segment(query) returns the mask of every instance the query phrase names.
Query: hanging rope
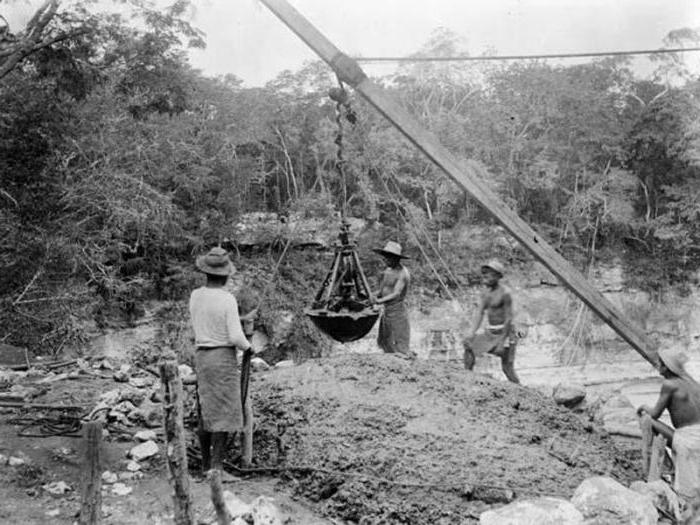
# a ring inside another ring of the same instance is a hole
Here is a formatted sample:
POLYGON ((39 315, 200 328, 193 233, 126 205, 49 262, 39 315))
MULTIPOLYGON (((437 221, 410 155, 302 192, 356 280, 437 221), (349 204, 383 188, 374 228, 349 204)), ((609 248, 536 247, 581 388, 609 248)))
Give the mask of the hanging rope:
POLYGON ((349 103, 349 97, 342 81, 337 75, 338 87, 331 88, 328 93, 329 97, 335 102, 335 120, 337 129, 334 143, 336 144, 336 155, 335 168, 339 175, 341 180, 343 195, 341 209, 341 218, 344 222, 347 214, 347 182, 344 168, 346 162, 344 158, 344 140, 343 116, 353 125, 356 121, 356 116, 352 108, 349 103))

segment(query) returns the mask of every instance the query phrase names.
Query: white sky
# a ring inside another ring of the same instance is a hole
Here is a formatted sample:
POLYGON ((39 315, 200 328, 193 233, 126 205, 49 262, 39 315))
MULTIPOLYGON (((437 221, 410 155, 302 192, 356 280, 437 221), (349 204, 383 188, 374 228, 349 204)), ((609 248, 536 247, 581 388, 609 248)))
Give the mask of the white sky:
MULTIPOLYGON (((661 47, 663 37, 671 30, 683 27, 700 27, 700 0, 289 0, 292 4, 338 47, 350 56, 400 56, 412 53, 425 43, 433 30, 442 26, 454 31, 463 37, 471 54, 479 54, 491 45, 500 54, 523 54, 648 49, 661 47)), ((231 73, 243 79, 247 86, 261 85, 285 69, 297 69, 305 60, 316 59, 315 54, 257 0, 193 0, 196 8, 192 14, 192 22, 206 33, 207 50, 191 52, 192 65, 211 75, 231 73)), ((16 0, 8 6, 0 1, 0 13, 9 19, 14 32, 28 16, 36 0, 16 0)), ((386 72, 387 66, 363 64, 363 68, 371 75, 386 72)), ((694 64, 700 64, 700 53, 688 54, 694 64)), ((167 4, 168 0, 157 0, 159 4, 167 4)), ((650 69, 639 65, 642 72, 650 69)))

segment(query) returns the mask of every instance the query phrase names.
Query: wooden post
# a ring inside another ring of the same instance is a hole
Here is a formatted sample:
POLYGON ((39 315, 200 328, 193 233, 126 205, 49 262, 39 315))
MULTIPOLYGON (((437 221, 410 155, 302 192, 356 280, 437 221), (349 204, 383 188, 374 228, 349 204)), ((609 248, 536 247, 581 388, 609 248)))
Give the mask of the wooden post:
POLYGON ((320 56, 331 67, 341 80, 354 88, 430 160, 458 185, 466 191, 536 258, 558 277, 563 284, 586 304, 609 326, 647 360, 658 369, 658 358, 655 346, 640 329, 630 323, 620 311, 588 282, 585 277, 570 264, 536 232, 487 187, 475 166, 462 163, 441 144, 433 134, 425 130, 417 120, 387 94, 383 88, 371 81, 355 61, 343 53, 285 0, 261 0, 272 12, 320 56))
POLYGON ((241 443, 241 458, 243 468, 248 468, 252 465, 253 445, 253 415, 252 404, 249 393, 243 406, 244 410, 243 419, 244 425, 241 443))
POLYGON ((651 455, 649 465, 647 481, 650 482, 660 480, 663 469, 666 451, 666 440, 664 436, 657 434, 652 441, 651 450, 651 455))
POLYGON ((169 474, 173 486, 174 520, 175 525, 194 525, 195 521, 193 500, 190 492, 186 448, 186 442, 183 421, 183 391, 177 364, 171 360, 160 365, 160 371, 163 390, 165 456, 169 474))
POLYGON ((216 513, 218 525, 229 525, 232 519, 224 500, 221 476, 221 471, 217 469, 213 469, 209 471, 212 502, 216 513))
POLYGON ((79 521, 81 525, 100 525, 102 521, 101 478, 101 454, 102 424, 98 421, 89 421, 84 426, 84 432, 85 452, 82 476, 83 476, 83 482, 81 500, 80 520, 79 521))
POLYGON ((641 446, 643 473, 644 478, 648 478, 651 458, 651 450, 653 438, 652 419, 648 414, 643 413, 640 418, 640 424, 642 435, 641 446))

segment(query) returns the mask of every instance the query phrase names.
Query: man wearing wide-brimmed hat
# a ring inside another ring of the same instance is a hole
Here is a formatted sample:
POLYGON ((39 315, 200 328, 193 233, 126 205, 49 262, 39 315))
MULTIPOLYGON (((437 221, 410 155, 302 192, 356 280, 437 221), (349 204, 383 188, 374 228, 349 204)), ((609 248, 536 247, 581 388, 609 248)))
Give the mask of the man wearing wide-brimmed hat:
POLYGON ((465 369, 472 370, 475 363, 475 354, 491 353, 500 357, 502 369, 508 380, 514 383, 519 383, 519 379, 514 369, 515 352, 517 340, 513 325, 513 316, 512 299, 510 291, 500 282, 505 273, 505 268, 501 262, 495 259, 491 259, 483 264, 481 268, 482 277, 486 290, 482 296, 472 327, 470 335, 463 341, 465 369), (477 335, 485 312, 488 324, 485 332, 477 335))
POLYGON ((674 487, 677 493, 687 501, 700 497, 700 386, 686 371, 685 364, 688 358, 682 351, 671 349, 661 349, 659 353, 659 372, 664 378, 658 400, 654 407, 642 406, 637 411, 639 415, 648 414, 652 419, 652 427, 655 432, 664 436, 674 452, 674 468, 675 472, 674 487), (658 420, 664 410, 668 410, 674 429, 658 420))
POLYGON ((198 433, 201 447, 203 472, 212 469, 222 470, 226 444, 231 433, 241 432, 243 425, 240 379, 237 364, 237 348, 246 351, 252 349, 243 332, 236 299, 225 287, 229 277, 235 270, 224 248, 216 247, 203 256, 197 258, 196 267, 206 275, 206 284, 192 292, 189 305, 196 346, 195 361, 200 420, 198 433))
POLYGON ((387 267, 382 274, 380 288, 374 303, 384 305, 379 327, 378 344, 381 349, 388 353, 398 353, 411 358, 416 357, 410 348, 410 326, 407 309, 404 301, 410 285, 410 275, 407 269, 402 265, 402 260, 409 258, 403 254, 401 245, 394 241, 390 241, 382 248, 373 250, 382 256, 387 267))

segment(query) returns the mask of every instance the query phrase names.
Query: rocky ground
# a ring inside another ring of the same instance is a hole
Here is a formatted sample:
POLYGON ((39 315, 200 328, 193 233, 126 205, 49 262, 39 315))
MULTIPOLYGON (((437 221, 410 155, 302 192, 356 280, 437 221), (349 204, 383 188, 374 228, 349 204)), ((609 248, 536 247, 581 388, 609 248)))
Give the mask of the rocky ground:
MULTIPOLYGON (((513 500, 545 495, 568 498, 586 477, 605 474, 625 485, 641 477, 638 447, 613 440, 583 413, 574 413, 536 391, 464 371, 458 363, 425 361, 410 362, 394 356, 374 354, 321 358, 254 373, 251 389, 256 419, 254 470, 226 487, 249 504, 259 496, 271 496, 288 523, 476 523, 481 513, 513 500)), ((104 420, 110 434, 105 440, 105 523, 172 523, 172 513, 167 476, 163 466, 159 414, 158 378, 146 371, 93 358, 52 372, 4 373, 5 395, 21 395, 35 403, 81 404, 104 420), (155 436, 142 432, 151 429, 155 436)), ((67 436, 21 437, 17 433, 52 434, 60 425, 55 412, 5 409, 0 418, 0 497, 4 501, 2 523, 73 523, 79 505, 82 440, 67 436), (43 427, 26 425, 48 415, 43 427)), ((201 514, 209 500, 207 484, 195 483, 193 491, 201 514)))

